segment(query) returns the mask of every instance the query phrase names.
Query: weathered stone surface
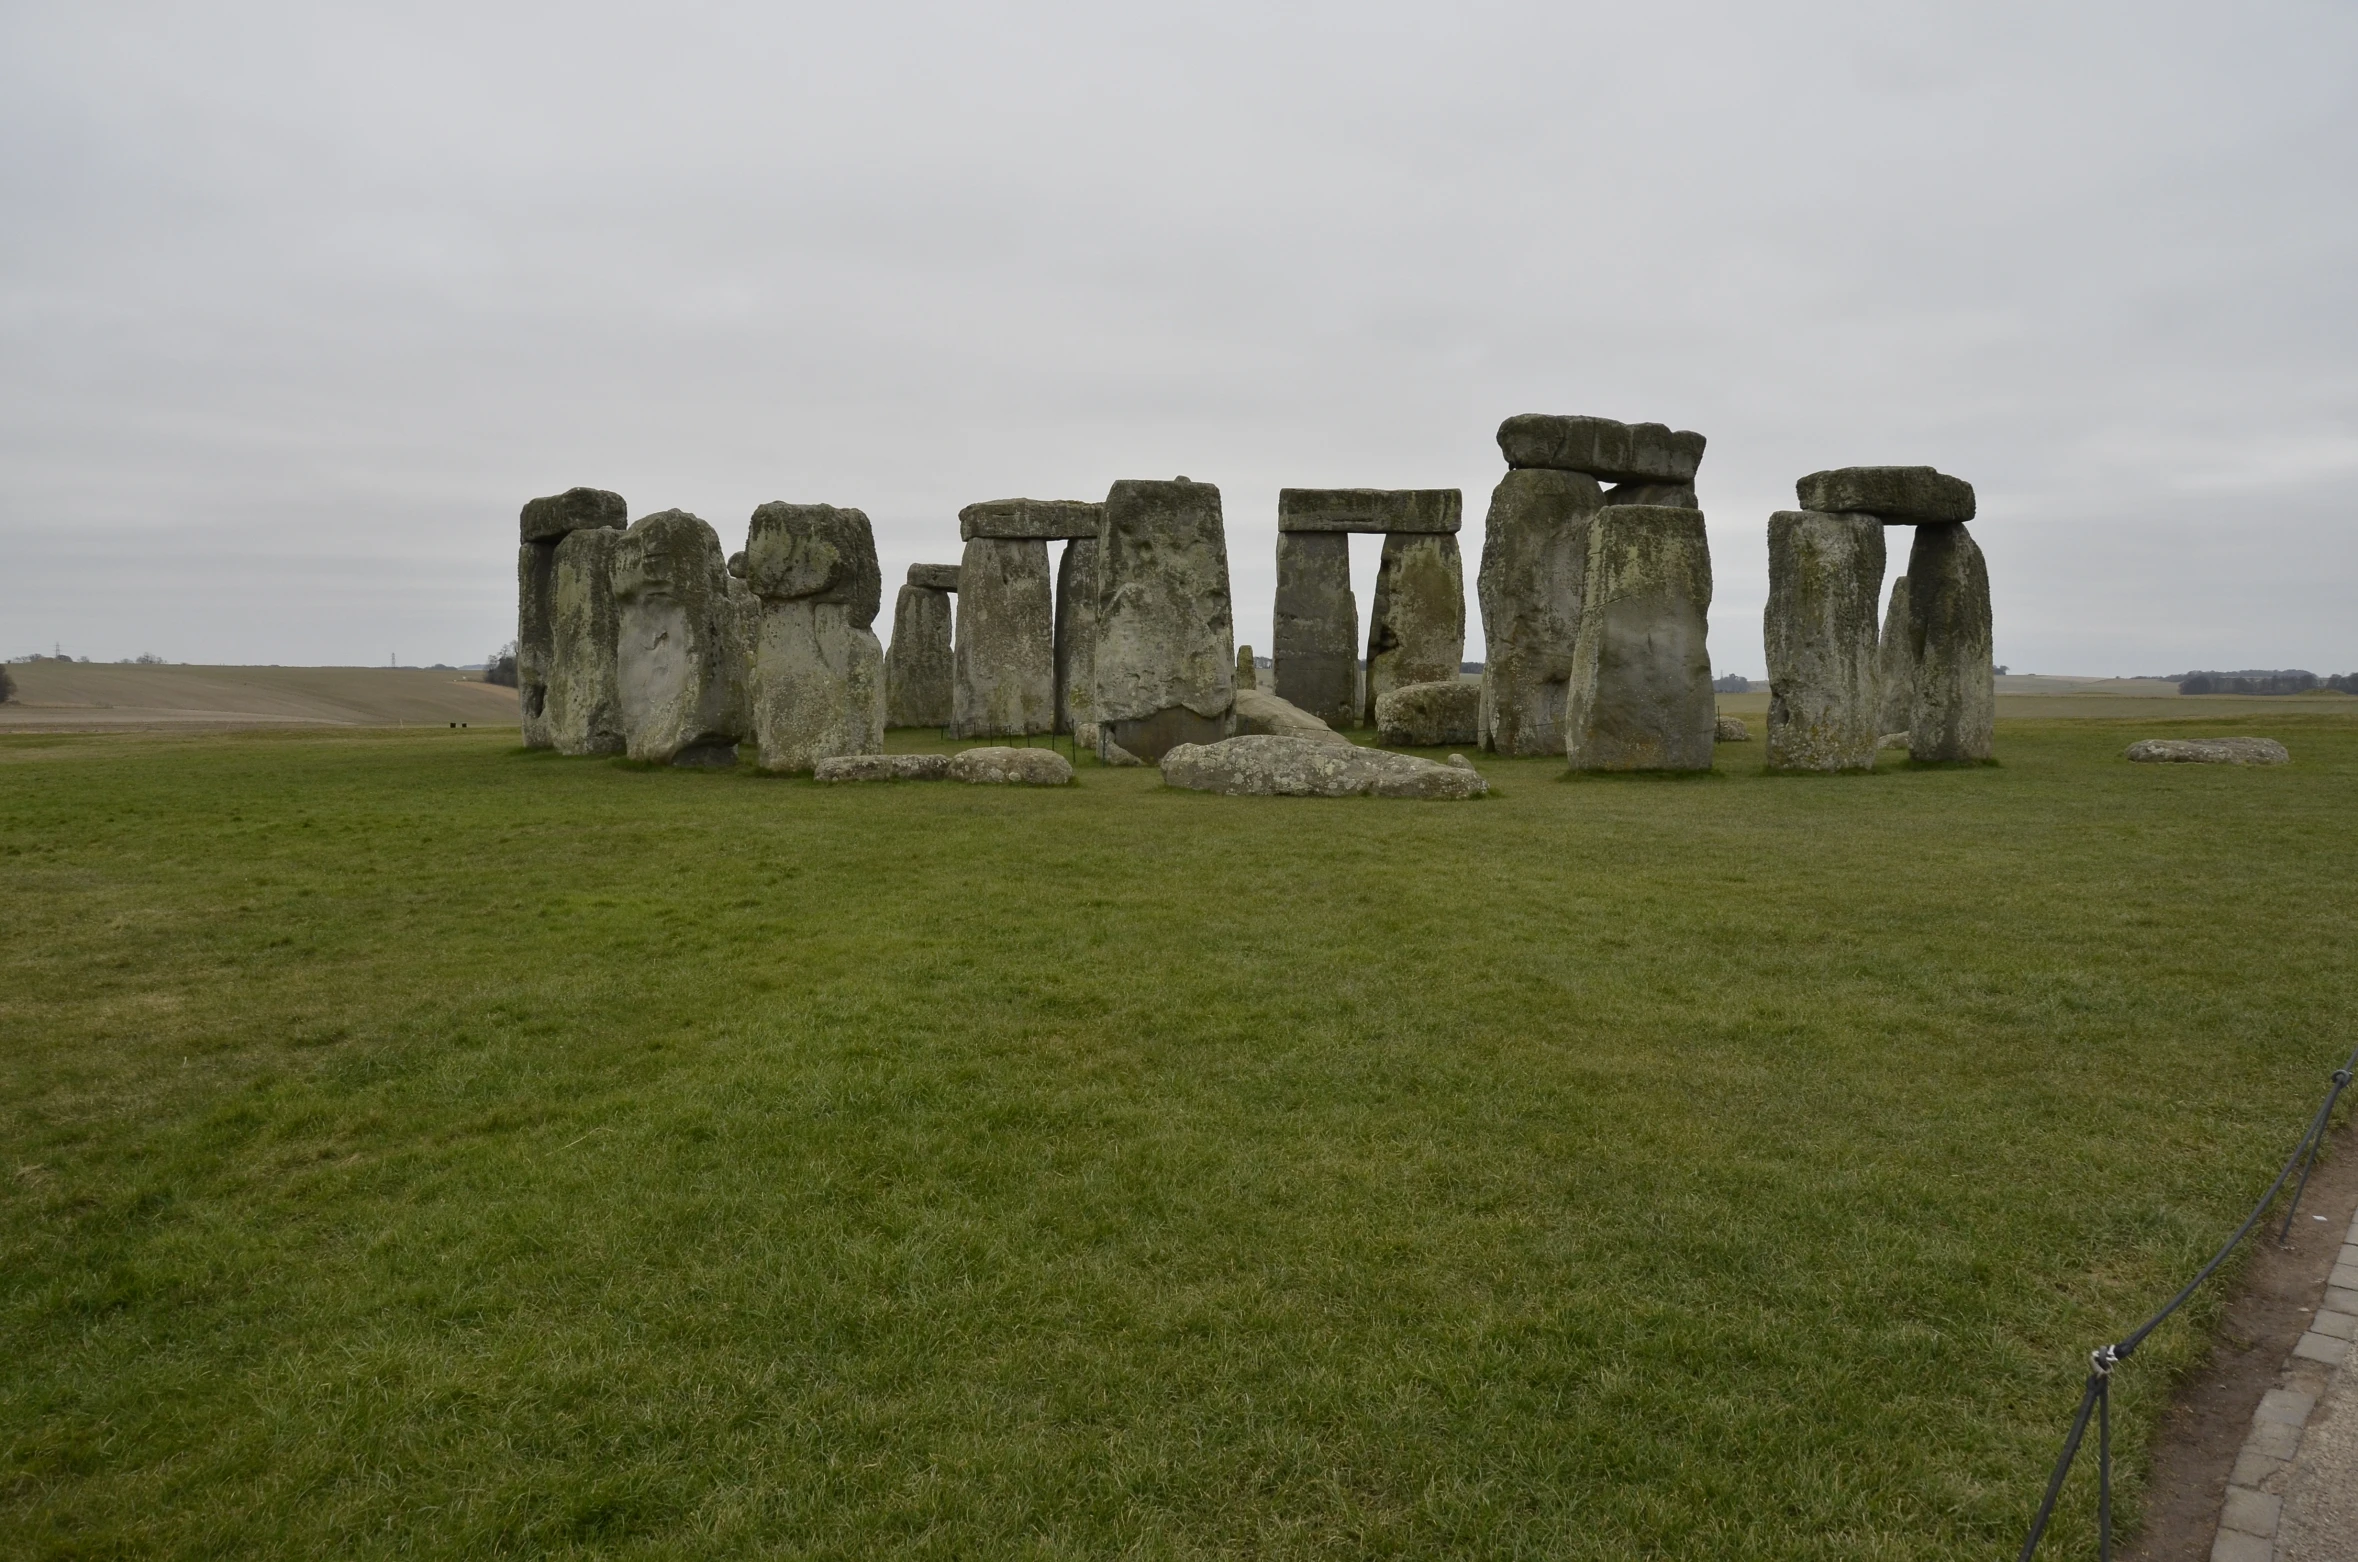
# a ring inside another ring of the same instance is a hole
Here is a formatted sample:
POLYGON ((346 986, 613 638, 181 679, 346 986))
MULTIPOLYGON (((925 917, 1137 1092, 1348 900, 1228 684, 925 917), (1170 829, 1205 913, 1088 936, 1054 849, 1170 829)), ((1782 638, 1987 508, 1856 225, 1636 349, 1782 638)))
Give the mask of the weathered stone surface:
POLYGON ((1177 743, 1214 741, 1224 736, 1233 700, 1233 623, 1224 529, 1218 488, 1180 478, 1171 481, 1121 480, 1113 485, 1106 502, 1099 563, 1101 573, 1094 701, 1102 756, 1108 744, 1146 761, 1157 760, 1177 743))
POLYGON ((1716 714, 1707 645, 1707 613, 1713 585, 1703 512, 1671 507, 1611 506, 1600 509, 1590 522, 1582 615, 1566 704, 1567 755, 1574 770, 1707 770, 1711 767, 1716 714))
POLYGON ((1257 688, 1258 682, 1254 653, 1250 645, 1239 645, 1237 652, 1235 686, 1238 691, 1257 688))
POLYGON ((622 753, 626 746, 618 677, 620 615, 613 593, 613 560, 624 534, 602 526, 570 533, 555 549, 551 605, 552 639, 545 710, 552 745, 560 752, 577 756, 622 753))
POLYGON ((1764 639, 1771 691, 1765 761, 1771 770, 1829 772, 1872 770, 1881 733, 1876 618, 1886 561, 1882 522, 1869 515, 1783 511, 1772 514, 1768 527, 1769 593, 1764 614, 1764 639))
POLYGON ((1475 771, 1429 760, 1306 737, 1254 735, 1212 743, 1178 745, 1163 757, 1161 768, 1165 785, 1228 795, 1336 797, 1365 796, 1457 801, 1486 794, 1488 782, 1475 771))
POLYGON ((520 541, 555 543, 574 532, 585 529, 623 529, 628 525, 627 504, 619 493, 578 486, 558 495, 529 500, 520 511, 520 541))
POLYGON ((960 565, 917 563, 909 567, 905 583, 924 589, 955 593, 959 585, 960 565))
POLYGON ((1057 567, 1054 637, 1054 691, 1057 731, 1073 733, 1078 741, 1095 744, 1094 690, 1099 582, 1099 542, 1095 536, 1068 541, 1057 567))
POLYGON ((1460 552, 1456 537, 1444 534, 1390 534, 1384 540, 1369 624, 1364 722, 1375 725, 1375 704, 1386 692, 1412 684, 1454 679, 1460 671, 1464 652, 1465 594, 1460 552))
POLYGON ((763 611, 762 601, 742 575, 732 574, 726 582, 726 589, 733 612, 732 639, 742 664, 748 701, 746 730, 751 731, 751 713, 758 677, 758 647, 763 611))
POLYGON ((1357 725, 1358 613, 1351 584, 1348 535, 1340 533, 1281 533, 1276 540, 1276 590, 1273 620, 1273 683, 1276 694, 1327 723, 1357 725))
POLYGON ((952 736, 960 737, 1044 734, 1055 729, 1054 596, 1045 541, 975 537, 965 544, 954 651, 952 736))
POLYGON ((1376 702, 1375 720, 1380 744, 1404 747, 1435 747, 1475 743, 1481 704, 1480 685, 1454 677, 1444 680, 1407 685, 1385 692, 1376 702))
POLYGON ((833 756, 818 760, 812 768, 813 779, 825 783, 905 780, 943 780, 949 777, 951 756, 942 754, 879 754, 833 756))
POLYGON ((2132 744, 2125 751, 2125 759, 2141 763, 2202 763, 2244 765, 2276 765, 2289 763, 2289 753, 2279 741, 2259 737, 2232 737, 2228 738, 2178 740, 2148 739, 2132 744))
POLYGON ((885 654, 886 726, 947 728, 952 718, 953 660, 953 620, 950 594, 909 583, 898 590, 891 640, 885 654))
POLYGON ((1692 484, 1706 444, 1704 435, 1690 431, 1675 431, 1656 423, 1627 424, 1597 417, 1523 414, 1505 419, 1498 432, 1498 443, 1510 467, 1555 469, 1585 473, 1608 482, 1654 482, 1692 484))
POLYGON ((1487 645, 1478 722, 1481 746, 1509 756, 1554 756, 1565 752, 1564 707, 1579 625, 1590 519, 1604 504, 1597 480, 1583 473, 1530 469, 1507 472, 1491 494, 1477 587, 1487 645))
POLYGON ((1454 768, 1471 771, 1477 769, 1463 753, 1452 753, 1446 757, 1444 763, 1454 768))
POLYGON ((973 784, 1057 786, 1071 783, 1075 774, 1069 761, 1051 749, 984 747, 966 750, 952 757, 947 770, 948 779, 973 784))
POLYGON ((522 740, 527 748, 554 748, 546 707, 553 650, 555 543, 527 541, 520 546, 518 561, 517 673, 522 740))
POLYGON ((1810 511, 1867 513, 1889 523, 1958 523, 1975 518, 1975 495, 1971 484, 1926 466, 1847 467, 1814 473, 1799 479, 1796 486, 1800 507, 1810 511))
POLYGON ((1741 718, 1721 714, 1715 718, 1715 742, 1747 742, 1751 740, 1748 724, 1741 718))
POLYGON ((961 541, 981 539, 1044 541, 1096 537, 1102 523, 1102 504, 1075 500, 1037 500, 1019 498, 969 504, 960 511, 961 541))
POLYGON ((1909 734, 1903 730, 1883 734, 1878 742, 1878 750, 1907 750, 1910 745, 1909 734))
POLYGON ((633 760, 682 765, 734 765, 737 745, 744 736, 747 697, 726 585, 725 556, 714 529, 695 515, 675 509, 646 516, 624 533, 611 558, 613 594, 618 610, 617 678, 626 751, 633 760))
POLYGON ((749 529, 747 581, 763 602, 755 655, 753 726, 762 768, 782 772, 811 771, 822 758, 881 753, 886 713, 885 658, 871 626, 880 605, 881 571, 868 518, 856 508, 771 502, 755 509, 749 529))
POLYGON ((1463 503, 1461 490, 1300 489, 1288 488, 1280 490, 1278 523, 1279 533, 1454 534, 1461 530, 1463 503))
POLYGON ((1324 721, 1268 690, 1253 687, 1237 689, 1233 714, 1233 725, 1238 735, 1272 735, 1305 737, 1319 741, 1348 744, 1350 739, 1332 728, 1324 721))
POLYGON ((1644 482, 1623 482, 1604 492, 1604 503, 1608 505, 1642 504, 1694 509, 1700 505, 1692 483, 1644 482))
POLYGON ((1986 563, 1964 524, 1919 524, 1907 569, 1915 676, 1909 725, 1911 757, 1918 761, 1983 761, 1992 757, 1994 721, 1993 627, 1986 563))
POLYGON ((748 556, 746 551, 741 549, 729 555, 726 568, 729 577, 734 580, 742 581, 746 579, 748 570, 748 556))
POLYGON ((1903 734, 1912 716, 1914 693, 1914 636, 1909 614, 1909 591, 1906 576, 1901 576, 1893 583, 1878 645, 1878 728, 1886 735, 1903 734))

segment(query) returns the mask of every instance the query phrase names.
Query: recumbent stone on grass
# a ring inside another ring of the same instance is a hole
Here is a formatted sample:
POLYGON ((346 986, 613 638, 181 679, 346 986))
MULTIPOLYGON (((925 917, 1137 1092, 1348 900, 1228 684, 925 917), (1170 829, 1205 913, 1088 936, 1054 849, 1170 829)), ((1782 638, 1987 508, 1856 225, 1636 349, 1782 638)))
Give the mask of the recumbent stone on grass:
POLYGON ((2148 739, 2131 744, 2124 752, 2125 759, 2141 763, 2200 763, 2241 765, 2278 765, 2290 763, 2289 751, 2278 741, 2259 737, 2245 736, 2210 739, 2148 739))
POLYGON ((1166 786, 1238 796, 1383 797, 1455 801, 1485 795, 1488 781, 1469 767, 1310 738, 1255 735, 1203 745, 1188 744, 1175 747, 1162 759, 1162 775, 1166 786))

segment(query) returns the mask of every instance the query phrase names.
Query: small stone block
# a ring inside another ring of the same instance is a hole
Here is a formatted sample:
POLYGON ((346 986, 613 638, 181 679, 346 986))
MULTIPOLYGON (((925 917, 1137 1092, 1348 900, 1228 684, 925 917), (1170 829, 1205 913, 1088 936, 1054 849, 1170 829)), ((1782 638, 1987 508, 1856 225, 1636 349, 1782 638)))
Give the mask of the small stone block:
POLYGON ((2273 1562, 2274 1546, 2272 1538, 2265 1538, 2223 1529, 2217 1533, 2211 1553, 2212 1562, 2273 1562))
POLYGON ((1455 534, 1461 530, 1463 505, 1461 490, 1285 489, 1279 491, 1278 528, 1281 533, 1334 532, 1373 534, 1455 534))
POLYGON ((2230 1476, 2230 1486, 2257 1488, 2287 1466, 2287 1461, 2257 1453, 2247 1446, 2237 1459, 2230 1476))
POLYGON ((2358 1314, 2358 1288, 2353 1288, 2329 1285, 2321 1304, 2321 1310, 2358 1314))
POLYGON ((2349 1341, 2310 1331, 2302 1335, 2292 1351, 2294 1357, 2336 1366, 2340 1365, 2349 1349, 2349 1341))
POLYGON ((905 584, 929 590, 955 592, 959 589, 960 565, 919 563, 910 565, 905 584))
POLYGON ((969 504, 959 512, 961 540, 991 539, 1024 541, 1096 538, 1102 521, 1104 505, 1086 501, 1017 498, 969 504))
POLYGON ((2358 1315, 2332 1310, 2320 1310, 2312 1326, 2313 1332, 2333 1338, 2348 1340, 2358 1337, 2358 1315))
POLYGON ((1890 524, 1971 522, 1977 510, 1972 485, 1928 466, 1849 467, 1817 472, 1799 479, 1795 489, 1804 511, 1869 513, 1890 524))
POLYGON ((2314 1395, 2291 1389, 2272 1389, 2265 1394, 2255 1412, 2255 1422, 2273 1422, 2299 1428, 2305 1426, 2314 1404, 2314 1395))
POLYGON ((2333 1289, 2350 1290, 2358 1290, 2358 1264, 2337 1264, 2328 1278, 2328 1286, 2333 1289))
POLYGON ((2220 1522, 2222 1530, 2231 1530, 2264 1538, 2274 1537, 2282 1503, 2279 1497, 2247 1487, 2229 1486, 2220 1522))
POLYGON ((2303 1434, 2303 1428, 2278 1422, 2260 1422, 2255 1424, 2244 1445, 2244 1453, 2278 1461, 2287 1461, 2294 1457, 2303 1434))

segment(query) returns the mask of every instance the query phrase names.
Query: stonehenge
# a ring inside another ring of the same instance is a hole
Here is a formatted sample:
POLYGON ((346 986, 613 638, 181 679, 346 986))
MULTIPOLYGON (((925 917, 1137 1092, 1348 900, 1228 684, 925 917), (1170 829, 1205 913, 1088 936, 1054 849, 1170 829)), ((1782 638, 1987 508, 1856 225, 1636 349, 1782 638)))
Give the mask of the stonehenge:
POLYGON ((1487 643, 1477 723, 1479 746, 1509 756, 1544 756, 1565 752, 1564 710, 1581 610, 1589 520, 1607 501, 1596 478, 1581 472, 1526 468, 1509 470, 1492 492, 1476 589, 1487 643))
POLYGON ((755 661, 753 725, 761 768, 781 772, 808 772, 823 758, 881 753, 887 712, 883 654, 871 627, 881 602, 881 575, 868 516, 856 508, 770 502, 753 511, 748 536, 748 582, 763 604, 755 661))
POLYGON ((1565 722, 1567 755, 1573 770, 1710 770, 1717 715, 1706 640, 1713 579, 1703 512, 1674 506, 1619 505, 1601 508, 1589 521, 1582 610, 1567 688, 1565 722))
POLYGON ((612 558, 613 596, 618 609, 617 683, 626 754, 635 761, 689 766, 733 766, 747 725, 747 689, 721 544, 711 526, 688 512, 672 509, 641 518, 623 533, 612 558))
POLYGON ((1995 705, 1992 616, 1986 565, 1980 550, 1963 523, 1919 524, 1908 564, 1913 693, 1908 729, 1910 758, 1920 762, 1986 761, 1993 755, 1995 705))
POLYGON ((556 553, 563 540, 578 530, 623 528, 628 524, 626 503, 618 493, 578 486, 558 495, 532 499, 523 506, 519 518, 517 673, 523 742, 530 748, 553 748, 556 743, 548 725, 546 705, 553 648, 556 553))
POLYGON ((1460 490, 1287 489, 1279 497, 1276 599, 1272 638, 1276 693, 1324 721, 1373 725, 1375 699, 1392 688, 1456 675, 1464 653, 1464 590, 1456 535, 1463 525, 1460 490), (1349 577, 1348 535, 1377 534, 1385 537, 1366 645, 1366 676, 1362 687, 1357 660, 1357 608, 1349 577))
POLYGON ((1233 630, 1224 524, 1218 488, 1182 478, 1115 481, 1103 506, 1098 559, 1100 576, 1092 701, 1101 759, 1157 761, 1178 744, 1215 742, 1226 737, 1234 699, 1233 630))
POLYGON ((1364 725, 1376 725, 1375 705, 1387 693, 1409 685, 1454 679, 1462 666, 1465 624, 1465 593, 1459 547, 1454 534, 1393 532, 1385 535, 1369 621, 1364 698, 1364 725))
POLYGON ((1358 612, 1351 584, 1347 533, 1285 531, 1284 497, 1281 493, 1280 528, 1276 543, 1276 589, 1273 618, 1273 690, 1277 695, 1326 722, 1355 726, 1358 706, 1358 612))
POLYGON ((951 599, 956 590, 959 566, 914 564, 897 595, 891 641, 885 656, 886 726, 948 728, 952 719, 953 685, 953 619, 951 599))
POLYGON ((1769 593, 1764 615, 1764 639, 1771 692, 1765 757, 1769 769, 1827 772, 1873 770, 1881 732, 1876 617, 1885 566, 1883 524, 1872 515, 1784 511, 1773 514, 1769 523, 1769 593))
POLYGON ((1013 499, 967 505, 958 516, 965 549, 961 565, 950 729, 952 737, 1023 736, 1059 730, 1054 629, 1055 595, 1048 566, 1047 541, 1096 537, 1101 507, 1087 502, 1013 499))
POLYGON ((608 527, 591 527, 569 534, 555 549, 550 608, 551 645, 548 657, 543 712, 550 743, 558 752, 573 756, 623 753, 626 745, 618 679, 619 611, 613 594, 613 561, 624 533, 608 527))

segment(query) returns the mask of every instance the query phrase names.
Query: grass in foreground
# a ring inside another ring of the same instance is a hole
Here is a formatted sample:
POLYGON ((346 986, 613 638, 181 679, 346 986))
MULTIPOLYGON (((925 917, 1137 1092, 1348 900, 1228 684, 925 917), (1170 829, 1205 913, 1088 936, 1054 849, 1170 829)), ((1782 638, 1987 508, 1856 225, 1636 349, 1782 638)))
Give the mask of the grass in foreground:
MULTIPOLYGON (((1566 781, 1552 762, 1485 762, 1496 794, 1467 806, 1211 799, 1094 766, 1062 793, 692 775, 525 754, 490 734, 0 741, 0 1551, 12 1555, 1364 1555, 1981 1558, 2017 1544, 2094 1344, 2133 1322, 2199 1262, 2274 1168, 2347 1041, 2358 723, 2238 720, 2291 744, 2289 770, 2129 767, 2118 750, 2153 725, 2009 724, 2000 767, 1825 781, 1762 777, 1758 744, 1725 747, 1712 779, 1566 781)), ((2125 1373, 2128 1465, 2205 1320, 2198 1314, 2125 1373)), ((2086 1549, 2089 1501, 2077 1491, 2054 1543, 2086 1549)))

